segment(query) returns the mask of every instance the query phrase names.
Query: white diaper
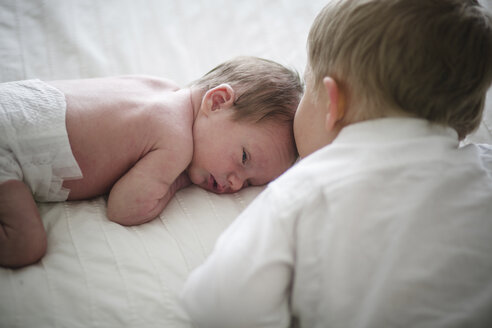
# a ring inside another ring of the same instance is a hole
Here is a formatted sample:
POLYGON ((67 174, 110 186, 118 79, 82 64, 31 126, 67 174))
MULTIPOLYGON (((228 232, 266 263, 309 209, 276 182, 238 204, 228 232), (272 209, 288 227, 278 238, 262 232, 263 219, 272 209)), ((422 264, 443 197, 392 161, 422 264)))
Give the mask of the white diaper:
POLYGON ((30 188, 36 201, 63 201, 67 199, 70 190, 62 187, 64 179, 75 179, 83 177, 81 171, 72 153, 65 124, 66 104, 64 94, 57 89, 39 80, 28 80, 15 82, 0 83, 0 183, 10 180, 23 180, 30 188))

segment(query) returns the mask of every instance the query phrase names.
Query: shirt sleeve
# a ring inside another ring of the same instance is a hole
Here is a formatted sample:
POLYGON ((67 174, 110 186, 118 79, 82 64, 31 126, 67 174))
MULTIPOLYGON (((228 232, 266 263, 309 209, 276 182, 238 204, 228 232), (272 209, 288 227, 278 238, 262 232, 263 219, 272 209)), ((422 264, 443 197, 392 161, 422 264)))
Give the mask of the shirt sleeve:
POLYGON ((277 210, 271 188, 266 188, 220 237, 212 253, 202 266, 193 271, 185 284, 182 294, 183 305, 195 327, 288 327, 290 319, 289 304, 289 290, 294 259, 290 221, 277 210))

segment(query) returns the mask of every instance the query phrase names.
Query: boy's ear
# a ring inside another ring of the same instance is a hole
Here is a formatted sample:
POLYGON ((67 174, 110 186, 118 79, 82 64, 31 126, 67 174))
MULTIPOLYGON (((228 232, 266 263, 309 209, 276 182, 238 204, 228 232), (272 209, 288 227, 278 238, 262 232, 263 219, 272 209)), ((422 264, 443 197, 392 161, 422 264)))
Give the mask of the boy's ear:
POLYGON ((344 117, 345 113, 345 105, 344 96, 342 91, 339 85, 336 80, 329 76, 323 77, 323 86, 328 97, 327 111, 325 121, 325 127, 326 131, 332 131, 338 122, 344 117))
POLYGON ((235 95, 234 89, 228 84, 222 84, 218 86, 208 90, 205 94, 202 101, 202 109, 207 113, 222 109, 230 108, 234 103, 235 95))

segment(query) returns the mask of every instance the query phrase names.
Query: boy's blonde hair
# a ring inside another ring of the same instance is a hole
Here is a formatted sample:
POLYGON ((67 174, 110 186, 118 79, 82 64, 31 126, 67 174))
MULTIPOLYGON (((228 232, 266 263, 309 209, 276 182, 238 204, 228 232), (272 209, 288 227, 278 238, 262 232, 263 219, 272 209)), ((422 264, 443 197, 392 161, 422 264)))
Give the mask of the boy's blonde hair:
POLYGON ((450 126, 457 130, 460 140, 479 126, 482 115, 486 93, 492 81, 492 18, 475 0, 332 0, 319 14, 312 25, 308 39, 309 64, 315 88, 320 87, 323 76, 332 75, 346 93, 348 107, 356 102, 365 105, 364 112, 347 113, 349 122, 393 115, 399 111, 407 115, 424 118, 430 121, 450 126))
POLYGON ((205 91, 227 82, 234 90, 236 98, 234 102, 234 119, 256 123, 271 120, 281 123, 291 123, 303 92, 303 86, 298 73, 270 60, 254 57, 241 56, 225 62, 216 67, 196 81, 191 84, 205 91))

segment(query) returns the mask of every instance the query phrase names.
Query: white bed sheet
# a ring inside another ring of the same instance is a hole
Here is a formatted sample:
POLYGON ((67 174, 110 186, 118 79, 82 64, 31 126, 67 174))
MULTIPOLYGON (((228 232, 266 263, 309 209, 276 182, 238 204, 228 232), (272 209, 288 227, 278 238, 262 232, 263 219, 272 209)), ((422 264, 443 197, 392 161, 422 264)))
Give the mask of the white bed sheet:
POLYGON ((184 280, 192 269, 201 263, 210 252, 218 235, 258 193, 261 187, 250 188, 235 194, 218 196, 194 186, 181 191, 169 204, 167 209, 156 219, 140 226, 126 227, 106 220, 106 199, 100 197, 90 201, 70 202, 39 205, 48 236, 48 253, 40 263, 18 270, 0 269, 0 327, 189 327, 189 323, 179 304, 178 295, 184 280))
MULTIPOLYGON (((184 86, 221 62, 238 55, 256 55, 274 60, 303 72, 306 61, 305 42, 312 20, 327 0, 300 1, 296 0, 137 0, 0 0, 0 82, 33 78, 52 80, 128 74, 149 74, 170 78, 184 86)), ((0 327, 190 327, 176 296, 189 272, 209 254, 218 235, 263 188, 249 188, 233 195, 215 195, 193 186, 179 192, 159 217, 149 223, 134 227, 124 227, 108 221, 105 215, 105 199, 101 197, 88 201, 39 205, 48 236, 48 253, 39 263, 19 270, 0 269, 0 327)), ((492 141, 492 97, 488 97, 488 113, 474 140, 492 141)))

